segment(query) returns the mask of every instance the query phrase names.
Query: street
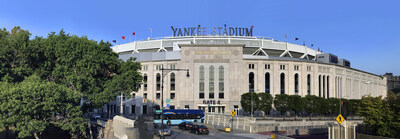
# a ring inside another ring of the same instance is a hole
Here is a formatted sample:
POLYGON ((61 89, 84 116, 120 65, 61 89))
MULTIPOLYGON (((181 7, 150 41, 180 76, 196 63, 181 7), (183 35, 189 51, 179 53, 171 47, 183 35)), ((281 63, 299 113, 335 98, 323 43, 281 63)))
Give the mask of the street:
MULTIPOLYGON (((179 127, 175 126, 171 126, 170 129, 172 130, 172 134, 171 136, 167 136, 164 138, 169 139, 247 139, 262 138, 266 138, 268 137, 263 135, 249 134, 245 134, 231 133, 227 133, 219 131, 213 128, 210 128, 208 125, 210 133, 208 135, 204 134, 201 134, 197 135, 193 133, 189 133, 191 132, 188 130, 182 130, 177 128, 179 127)), ((154 135, 154 139, 160 138, 160 136, 154 135)))

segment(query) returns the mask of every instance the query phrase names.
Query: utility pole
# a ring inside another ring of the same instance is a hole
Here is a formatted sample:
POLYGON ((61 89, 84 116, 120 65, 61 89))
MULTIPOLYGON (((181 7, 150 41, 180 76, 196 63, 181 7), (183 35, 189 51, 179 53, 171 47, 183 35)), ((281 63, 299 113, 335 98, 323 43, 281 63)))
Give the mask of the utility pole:
POLYGON ((164 69, 162 64, 161 69, 162 74, 161 85, 161 134, 160 139, 164 139, 164 133, 163 128, 164 130, 163 124, 164 126, 163 117, 163 105, 164 107, 163 102, 164 104, 163 99, 163 95, 164 81, 164 77, 169 73, 172 71, 187 71, 187 73, 186 77, 188 78, 190 77, 189 73, 189 69, 164 69), (165 71, 167 72, 164 72, 165 71))

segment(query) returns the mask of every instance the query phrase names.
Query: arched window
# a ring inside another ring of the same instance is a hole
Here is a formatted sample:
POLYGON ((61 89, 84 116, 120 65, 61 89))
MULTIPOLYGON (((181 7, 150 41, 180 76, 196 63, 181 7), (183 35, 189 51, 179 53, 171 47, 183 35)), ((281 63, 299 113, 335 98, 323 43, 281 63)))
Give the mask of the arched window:
POLYGON ((209 69, 209 98, 212 99, 214 98, 214 66, 210 66, 209 69))
POLYGON ((281 94, 284 94, 285 92, 285 74, 283 73, 281 73, 280 78, 280 84, 281 94))
POLYGON ((295 82, 294 80, 295 90, 296 95, 299 91, 299 81, 298 83, 299 78, 298 80, 299 76, 298 78, 299 75, 296 73, 294 77, 295 82))
POLYGON ((308 95, 311 95, 311 76, 309 73, 307 76, 307 91, 308 95))
POLYGON ((265 73, 265 91, 266 93, 270 93, 270 75, 267 71, 267 73, 265 73))
POLYGON ((319 97, 321 97, 321 75, 319 75, 319 97))
POLYGON ((326 77, 327 83, 327 98, 329 98, 329 76, 326 77))
POLYGON ((156 91, 160 91, 161 89, 160 90, 161 86, 161 77, 160 73, 157 73, 156 76, 156 91))
POLYGON ((219 98, 224 98, 224 68, 225 67, 221 66, 219 68, 219 98))
POLYGON ((200 74, 199 81, 199 98, 204 98, 204 85, 205 87, 204 79, 204 75, 205 77, 204 72, 204 66, 200 66, 200 70, 199 73, 200 71, 199 76, 200 74))
POLYGON ((249 92, 254 92, 254 74, 255 73, 251 72, 249 74, 249 92))
POLYGON ((170 91, 175 91, 175 75, 176 74, 172 73, 170 75, 170 91))
POLYGON ((147 74, 144 74, 143 77, 143 87, 144 85, 143 90, 146 91, 147 91, 147 82, 148 78, 147 74))

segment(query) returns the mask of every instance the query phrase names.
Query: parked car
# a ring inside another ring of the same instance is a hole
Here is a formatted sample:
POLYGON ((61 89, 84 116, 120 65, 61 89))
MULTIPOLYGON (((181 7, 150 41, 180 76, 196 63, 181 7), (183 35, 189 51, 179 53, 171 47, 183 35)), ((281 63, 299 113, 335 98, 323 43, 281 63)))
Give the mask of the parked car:
POLYGON ((178 125, 179 129, 185 130, 189 130, 193 125, 193 123, 191 122, 186 122, 188 121, 184 122, 183 122, 178 125))
POLYGON ((101 117, 101 116, 97 114, 93 114, 92 117, 96 119, 100 119, 101 117))
MULTIPOLYGON (((155 125, 154 123, 153 130, 153 134, 160 136, 161 136, 161 125, 160 123, 156 123, 155 125)), ((168 126, 164 124, 163 127, 163 132, 164 130, 163 134, 168 136, 171 135, 171 131, 172 132, 168 126)))
POLYGON ((209 134, 209 129, 204 125, 193 125, 191 129, 190 127, 190 131, 191 133, 200 134, 209 134))

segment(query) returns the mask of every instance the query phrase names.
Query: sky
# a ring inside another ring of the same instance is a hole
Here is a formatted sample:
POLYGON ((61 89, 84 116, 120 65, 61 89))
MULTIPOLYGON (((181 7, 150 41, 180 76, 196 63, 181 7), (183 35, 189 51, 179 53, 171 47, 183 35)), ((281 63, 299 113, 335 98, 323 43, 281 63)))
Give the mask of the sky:
POLYGON ((146 0, 142 1, 130 0, 123 1, 115 0, 110 1, 94 0, 70 0, 66 1, 44 0, 35 1, 29 0, 0 0, 0 27, 10 30, 15 26, 20 26, 32 33, 31 37, 38 36, 46 37, 51 32, 58 32, 62 29, 68 33, 80 36, 84 36, 97 41, 103 40, 108 41, 117 40, 117 43, 126 43, 135 39, 131 34, 136 32, 136 40, 146 39, 152 35, 153 38, 160 37, 172 36, 171 26, 182 28, 187 27, 195 27, 199 25, 209 28, 216 26, 221 27, 225 24, 230 27, 247 27, 254 26, 252 35, 267 37, 302 45, 304 41, 307 46, 314 44, 313 49, 319 49, 326 53, 331 53, 345 59, 350 60, 352 67, 375 74, 382 75, 387 72, 391 72, 396 75, 400 75, 400 0, 392 0, 375 1, 369 0, 336 0, 332 1, 324 0, 229 0, 146 0), (126 40, 122 40, 120 36, 127 36, 126 40), (147 28, 152 28, 152 33, 147 28), (289 38, 284 38, 286 33, 289 38), (293 38, 299 38, 298 42, 293 38))

